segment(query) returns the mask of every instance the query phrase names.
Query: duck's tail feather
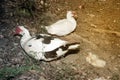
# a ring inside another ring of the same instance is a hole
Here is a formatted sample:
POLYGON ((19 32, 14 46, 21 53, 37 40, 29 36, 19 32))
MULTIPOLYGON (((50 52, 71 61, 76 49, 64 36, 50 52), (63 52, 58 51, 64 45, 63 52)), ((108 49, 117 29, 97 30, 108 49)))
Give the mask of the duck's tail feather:
MULTIPOLYGON (((72 52, 73 53, 77 53, 76 52, 73 50, 78 50, 79 52, 79 49, 80 43, 76 43, 78 42, 74 43, 70 43, 63 46, 59 46, 61 47, 55 49, 55 50, 47 52, 46 51, 44 55, 45 57, 45 61, 50 61, 56 59, 57 59, 62 56, 67 55, 66 53, 70 52, 68 51, 73 51, 75 52, 72 52)), ((71 52, 69 53, 70 55, 71 52)))
POLYGON ((69 47, 67 48, 70 50, 79 49, 80 45, 80 43, 78 42, 74 42, 76 43, 72 43, 65 45, 69 47))

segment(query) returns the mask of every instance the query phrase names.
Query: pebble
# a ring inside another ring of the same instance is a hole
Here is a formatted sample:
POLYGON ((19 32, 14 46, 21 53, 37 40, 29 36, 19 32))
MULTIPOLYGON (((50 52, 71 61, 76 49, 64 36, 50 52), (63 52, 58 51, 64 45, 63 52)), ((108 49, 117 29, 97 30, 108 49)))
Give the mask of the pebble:
POLYGON ((42 76, 40 76, 39 80, 47 80, 42 76))
POLYGON ((103 77, 101 77, 99 78, 92 79, 95 80, 108 80, 103 77))
POLYGON ((107 1, 105 0, 98 0, 101 1, 107 1))
POLYGON ((20 44, 18 43, 14 43, 16 42, 13 43, 15 47, 16 46, 20 44))
POLYGON ((44 3, 44 1, 42 0, 41 1, 40 3, 43 5, 44 3))
POLYGON ((0 62, 3 62, 3 59, 0 58, 0 62))
POLYGON ((94 17, 96 16, 93 14, 88 14, 89 16, 93 18, 94 17))
POLYGON ((0 34, 0 38, 4 38, 4 36, 0 34))
POLYGON ((90 25, 95 28, 98 26, 96 25, 91 23, 90 25))
POLYGON ((83 7, 85 6, 81 5, 77 7, 80 9, 85 8, 83 7))
POLYGON ((120 55, 117 56, 120 58, 120 55))
POLYGON ((118 21, 114 20, 112 21, 115 23, 118 21))

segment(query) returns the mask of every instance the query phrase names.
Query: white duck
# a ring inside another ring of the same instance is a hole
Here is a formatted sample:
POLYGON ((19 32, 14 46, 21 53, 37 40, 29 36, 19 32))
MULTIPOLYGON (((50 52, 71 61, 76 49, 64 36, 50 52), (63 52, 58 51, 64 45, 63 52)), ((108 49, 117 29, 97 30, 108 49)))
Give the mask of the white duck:
MULTIPOLYGON (((75 18, 74 20, 74 16, 75 16, 73 11, 68 11, 66 17, 66 19, 64 19, 60 20, 53 24, 49 26, 45 26, 45 28, 49 34, 51 34, 59 36, 64 36, 71 33, 72 32, 76 29, 76 23, 77 25, 75 18)), ((43 26, 42 25, 42 27, 43 27, 43 26)))
POLYGON ((68 42, 55 37, 53 37, 47 34, 40 34, 36 36, 32 37, 27 29, 23 26, 18 26, 16 29, 16 34, 21 35, 21 39, 20 42, 21 46, 28 55, 36 59, 37 60, 42 60, 49 61, 59 58, 59 57, 64 55, 70 50, 74 50, 79 49, 79 43, 68 43, 68 42))

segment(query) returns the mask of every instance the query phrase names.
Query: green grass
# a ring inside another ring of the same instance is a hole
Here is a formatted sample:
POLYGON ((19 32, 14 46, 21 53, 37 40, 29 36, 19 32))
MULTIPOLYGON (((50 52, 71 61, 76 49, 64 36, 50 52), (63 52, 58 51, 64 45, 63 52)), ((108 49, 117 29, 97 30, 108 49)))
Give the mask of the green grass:
POLYGON ((27 65, 23 65, 25 66, 13 67, 5 67, 1 69, 0 70, 0 80, 4 80, 5 79, 6 80, 7 78, 14 77, 23 73, 30 70, 37 70, 38 72, 38 68, 40 71, 40 69, 37 65, 33 65, 29 66, 27 65))
POLYGON ((12 78, 16 77, 16 76, 28 71, 32 70, 41 71, 40 65, 39 67, 37 63, 39 62, 30 58, 26 55, 25 58, 25 65, 23 65, 16 67, 9 67, 5 66, 5 67, 0 69, 0 80, 12 80, 8 78, 14 77, 12 78))
POLYGON ((14 67, 9 67, 5 66, 5 67, 0 69, 0 80, 12 80, 10 79, 8 78, 14 77, 12 78, 16 77, 16 76, 28 71, 32 70, 41 71, 40 65, 39 67, 38 65, 38 61, 34 60, 30 58, 29 59, 29 55, 28 57, 26 54, 25 58, 24 62, 25 60, 25 65, 23 65, 16 67, 18 66, 14 67))

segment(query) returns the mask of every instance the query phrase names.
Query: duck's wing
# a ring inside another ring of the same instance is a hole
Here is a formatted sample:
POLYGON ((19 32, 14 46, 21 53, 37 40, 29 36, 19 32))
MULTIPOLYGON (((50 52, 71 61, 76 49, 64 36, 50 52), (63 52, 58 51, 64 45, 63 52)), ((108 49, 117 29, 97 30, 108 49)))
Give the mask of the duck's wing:
POLYGON ((63 45, 65 45, 69 42, 56 38, 52 39, 54 40, 50 40, 52 41, 48 44, 44 44, 45 48, 44 49, 45 52, 52 51, 57 48, 58 48, 63 45))
POLYGON ((67 19, 61 19, 63 20, 59 20, 53 24, 60 24, 64 22, 66 22, 67 19))
POLYGON ((81 44, 77 43, 70 43, 68 44, 62 45, 55 49, 51 51, 45 52, 44 56, 46 59, 48 61, 58 58, 64 55, 70 50, 76 50, 76 48, 79 52, 79 45, 81 44))
POLYGON ((62 36, 70 33, 73 29, 72 27, 73 27, 71 22, 69 21, 65 21, 60 23, 59 22, 51 25, 52 26, 50 26, 46 28, 48 33, 53 34, 60 36, 62 36))
POLYGON ((63 40, 62 40, 58 38, 48 35, 44 34, 46 35, 42 34, 40 34, 40 35, 33 38, 27 42, 24 46, 25 51, 27 52, 31 51, 38 52, 42 52, 51 51, 57 48, 62 45, 64 45, 68 42, 63 40))
POLYGON ((37 37, 36 38, 37 40, 41 39, 39 40, 43 40, 39 42, 42 42, 43 47, 44 45, 43 52, 51 51, 63 45, 66 45, 67 43, 67 41, 62 40, 54 36, 49 35, 45 34, 42 34, 37 37), (39 36, 39 39, 38 38, 39 36))

